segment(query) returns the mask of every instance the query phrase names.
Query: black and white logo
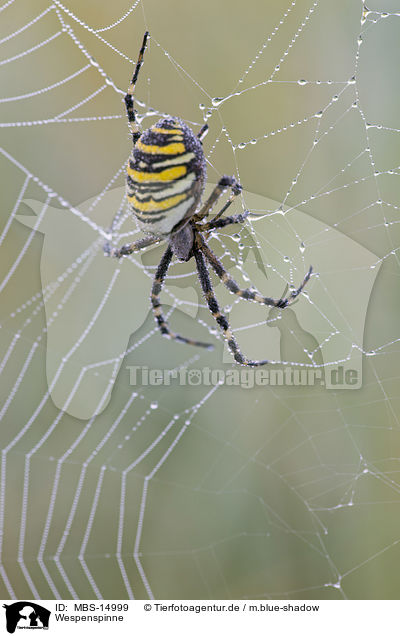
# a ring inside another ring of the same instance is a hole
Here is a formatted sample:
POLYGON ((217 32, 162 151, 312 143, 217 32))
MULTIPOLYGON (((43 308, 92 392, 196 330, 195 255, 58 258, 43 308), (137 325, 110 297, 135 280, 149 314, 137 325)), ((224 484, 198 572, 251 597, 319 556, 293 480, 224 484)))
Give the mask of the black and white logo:
POLYGON ((51 612, 47 609, 31 601, 19 601, 8 605, 4 603, 3 607, 5 608, 6 616, 6 627, 8 632, 13 634, 17 628, 20 629, 48 629, 49 621, 51 612))

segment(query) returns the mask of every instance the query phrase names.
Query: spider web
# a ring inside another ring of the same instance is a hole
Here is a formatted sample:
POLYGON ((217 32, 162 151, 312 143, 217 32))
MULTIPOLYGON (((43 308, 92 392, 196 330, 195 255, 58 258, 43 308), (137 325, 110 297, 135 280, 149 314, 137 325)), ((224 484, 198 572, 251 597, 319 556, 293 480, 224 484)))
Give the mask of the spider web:
POLYGON ((0 502, 1 596, 5 598, 397 598, 399 577, 395 562, 399 548, 398 290, 399 162, 398 11, 394 3, 292 1, 236 3, 123 2, 92 4, 10 0, 1 6, 2 127, 1 170, 3 181, 0 372, 2 377, 0 502), (245 189, 234 211, 251 210, 247 223, 214 233, 209 243, 242 287, 252 285, 275 298, 299 284, 311 263, 315 272, 299 302, 281 314, 232 297, 214 278, 215 290, 243 351, 251 358, 270 358, 277 382, 258 386, 253 371, 243 371, 239 385, 227 386, 227 371, 235 368, 201 296, 192 263, 172 265, 162 302, 173 330, 216 344, 212 353, 161 339, 149 310, 149 291, 162 246, 114 263, 103 256, 102 247, 114 214, 118 214, 113 239, 119 244, 140 235, 127 212, 123 185, 124 166, 130 149, 122 99, 145 28, 152 34, 137 90, 140 120, 145 128, 164 112, 181 116, 196 132, 206 120, 211 129, 204 143, 210 190, 222 174, 236 174, 245 189), (299 386, 285 370, 316 371, 320 381, 299 386), (164 371, 161 383, 147 381, 142 369, 164 371))

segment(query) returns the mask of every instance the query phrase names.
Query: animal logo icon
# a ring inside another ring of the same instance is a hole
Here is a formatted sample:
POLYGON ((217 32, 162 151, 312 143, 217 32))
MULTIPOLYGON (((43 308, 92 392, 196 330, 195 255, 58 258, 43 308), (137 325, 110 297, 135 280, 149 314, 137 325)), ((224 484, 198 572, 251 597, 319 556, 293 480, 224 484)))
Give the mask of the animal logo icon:
POLYGON ((30 601, 19 601, 8 605, 4 604, 3 606, 6 612, 6 626, 8 633, 13 634, 17 627, 43 629, 48 629, 49 621, 51 612, 47 609, 37 604, 30 601))

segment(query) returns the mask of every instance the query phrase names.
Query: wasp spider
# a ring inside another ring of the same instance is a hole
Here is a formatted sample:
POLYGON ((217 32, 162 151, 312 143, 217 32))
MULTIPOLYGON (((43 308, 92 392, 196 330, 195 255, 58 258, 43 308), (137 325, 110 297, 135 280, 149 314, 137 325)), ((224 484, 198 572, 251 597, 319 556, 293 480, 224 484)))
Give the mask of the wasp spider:
POLYGON ((125 98, 126 109, 134 147, 127 166, 127 194, 131 209, 140 227, 145 234, 143 238, 119 248, 113 248, 108 240, 104 246, 104 251, 107 255, 118 258, 164 240, 168 244, 156 271, 151 293, 151 302, 155 319, 162 334, 177 341, 201 347, 212 348, 212 345, 196 341, 171 332, 163 315, 159 296, 173 256, 184 263, 194 257, 202 290, 211 313, 217 322, 237 363, 249 366, 264 365, 268 360, 253 361, 245 357, 240 350, 226 318, 222 313, 214 293, 207 267, 209 264, 229 291, 244 299, 283 309, 292 303, 302 291, 312 272, 311 266, 300 286, 285 298, 275 299, 263 296, 255 290, 240 288, 207 244, 203 235, 231 224, 243 223, 248 213, 222 217, 242 188, 233 176, 223 176, 202 206, 201 199, 206 177, 206 168, 202 143, 208 127, 204 125, 196 136, 182 120, 176 117, 165 117, 142 133, 137 122, 134 104, 134 92, 149 35, 146 31, 132 79, 125 98), (229 188, 231 193, 226 203, 211 220, 206 220, 217 201, 229 188))

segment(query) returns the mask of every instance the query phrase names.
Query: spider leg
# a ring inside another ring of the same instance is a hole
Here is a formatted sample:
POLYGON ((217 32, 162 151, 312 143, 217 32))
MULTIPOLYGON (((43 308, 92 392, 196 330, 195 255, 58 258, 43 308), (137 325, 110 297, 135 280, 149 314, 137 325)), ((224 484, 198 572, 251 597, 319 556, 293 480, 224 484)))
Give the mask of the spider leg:
POLYGON ((312 266, 308 271, 301 284, 298 288, 285 298, 277 299, 262 296, 258 291, 248 289, 240 289, 236 282, 225 269, 222 263, 210 248, 202 237, 198 234, 199 247, 217 275, 225 286, 233 293, 247 300, 252 300, 264 305, 278 307, 283 309, 292 303, 302 291, 304 287, 310 278, 312 271, 312 266))
POLYGON ((173 254, 171 247, 168 246, 162 257, 156 272, 152 287, 151 296, 151 300, 154 316, 162 335, 186 344, 190 344, 196 346, 206 348, 210 350, 214 348, 213 345, 184 337, 170 331, 168 324, 163 315, 159 298, 162 288, 173 254))
POLYGON ((104 253, 108 256, 114 257, 119 259, 123 256, 129 255, 135 251, 138 251, 142 249, 158 242, 162 240, 162 238, 150 235, 148 235, 136 241, 118 248, 111 247, 109 240, 103 245, 103 249, 104 253))
POLYGON ((197 226, 198 231, 202 232, 206 231, 210 231, 215 229, 219 229, 231 224, 243 223, 249 214, 249 210, 245 212, 240 214, 222 218, 224 219, 213 219, 209 222, 197 226))
POLYGON ((221 312, 216 298, 214 293, 204 257, 202 253, 202 247, 195 244, 193 249, 200 281, 208 306, 212 315, 218 323, 236 362, 242 365, 254 367, 263 365, 268 363, 268 360, 253 361, 246 358, 241 352, 231 330, 228 322, 226 318, 221 312))
POLYGON ((208 132, 209 127, 208 124, 204 124, 197 135, 198 139, 201 141, 204 139, 208 132))
POLYGON ((142 46, 140 50, 134 73, 129 87, 125 97, 126 110, 128 119, 133 138, 133 142, 135 144, 140 135, 140 129, 136 119, 136 112, 134 106, 134 90, 143 61, 143 59, 146 48, 149 32, 146 31, 143 38, 142 46))
POLYGON ((237 195, 241 193, 242 187, 233 176, 228 176, 224 175, 219 181, 198 213, 193 216, 192 219, 197 222, 201 220, 207 216, 223 193, 230 187, 232 192, 227 202, 216 216, 215 219, 221 216, 231 204, 237 195))

